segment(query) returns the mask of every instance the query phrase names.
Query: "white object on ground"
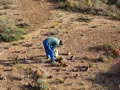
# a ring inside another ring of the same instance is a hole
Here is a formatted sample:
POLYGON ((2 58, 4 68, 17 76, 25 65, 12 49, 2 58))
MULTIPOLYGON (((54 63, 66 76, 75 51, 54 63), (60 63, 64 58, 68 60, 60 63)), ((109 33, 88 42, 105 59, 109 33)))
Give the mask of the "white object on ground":
POLYGON ((55 57, 58 57, 59 53, 58 54, 58 49, 55 49, 54 54, 55 57))

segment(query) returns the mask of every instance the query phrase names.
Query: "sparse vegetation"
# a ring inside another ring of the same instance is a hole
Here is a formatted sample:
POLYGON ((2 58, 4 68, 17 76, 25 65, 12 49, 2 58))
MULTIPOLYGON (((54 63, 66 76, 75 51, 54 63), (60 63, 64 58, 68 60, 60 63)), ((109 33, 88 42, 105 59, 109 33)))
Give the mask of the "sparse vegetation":
POLYGON ((89 63, 89 68, 92 68, 93 66, 93 64, 91 63, 89 63))
POLYGON ((12 28, 3 28, 5 29, 1 31, 0 36, 0 40, 7 42, 16 41, 22 39, 24 39, 24 37, 21 37, 23 36, 21 35, 26 33, 21 29, 17 29, 17 27, 14 31, 12 28))
POLYGON ((103 62, 109 61, 107 60, 109 59, 105 56, 102 56, 98 58, 98 61, 103 62))
POLYGON ((25 39, 23 38, 25 37, 21 36, 26 34, 26 31, 24 29, 18 28, 14 25, 16 23, 9 21, 10 20, 6 18, 0 21, 0 40, 3 41, 7 42, 16 41, 21 39, 25 39))
MULTIPOLYGON (((110 43, 106 43, 108 44, 104 44, 94 48, 95 49, 98 49, 100 51, 107 51, 107 52, 116 50, 116 47, 112 44, 110 43)), ((89 48, 92 49, 93 49, 93 48, 89 48)))
POLYGON ((15 2, 12 0, 0 0, 0 3, 3 5, 13 4, 15 2))
POLYGON ((58 79, 59 83, 64 83, 65 79, 64 81, 64 78, 60 78, 58 79))
POLYGON ((18 56, 14 55, 16 56, 13 56, 12 61, 13 59, 13 64, 18 64, 19 63, 19 59, 18 56))
POLYGON ((90 82, 91 81, 95 81, 96 79, 96 77, 92 75, 89 77, 90 82))
POLYGON ((120 16, 117 15, 119 11, 120 3, 120 1, 118 0, 65 0, 64 2, 60 2, 60 8, 68 10, 78 11, 84 13, 89 13, 99 15, 105 15, 109 16, 113 18, 120 19, 120 16), (118 10, 114 10, 114 8, 112 7, 112 3, 114 6, 115 4, 117 8, 116 9, 118 10), (110 9, 108 12, 108 7, 110 9))
POLYGON ((38 79, 37 82, 38 87, 39 85, 39 90, 48 90, 48 85, 46 81, 42 79, 38 79))
POLYGON ((80 18, 77 18, 77 21, 80 22, 90 22, 92 20, 90 18, 81 16, 80 18))

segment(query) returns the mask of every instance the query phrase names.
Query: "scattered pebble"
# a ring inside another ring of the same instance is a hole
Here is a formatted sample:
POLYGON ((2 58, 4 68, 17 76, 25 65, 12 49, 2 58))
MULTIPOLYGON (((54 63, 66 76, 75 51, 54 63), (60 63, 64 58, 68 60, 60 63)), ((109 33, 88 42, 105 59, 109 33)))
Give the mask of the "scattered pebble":
POLYGON ((6 76, 2 75, 0 75, 0 80, 6 80, 8 78, 6 76))
POLYGON ((83 66, 79 67, 80 71, 87 71, 89 67, 87 66, 83 66))
POLYGON ((51 79, 54 77, 51 75, 49 75, 48 78, 51 79))
POLYGON ((71 52, 69 51, 68 50, 67 55, 71 55, 71 52))

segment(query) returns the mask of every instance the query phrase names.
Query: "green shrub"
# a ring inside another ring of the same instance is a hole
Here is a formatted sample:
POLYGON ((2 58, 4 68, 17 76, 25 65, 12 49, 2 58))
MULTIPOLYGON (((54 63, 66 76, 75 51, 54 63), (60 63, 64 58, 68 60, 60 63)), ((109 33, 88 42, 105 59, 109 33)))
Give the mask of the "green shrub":
POLYGON ((117 12, 116 17, 120 18, 120 13, 118 13, 117 12))
POLYGON ((93 1, 91 0, 79 0, 79 4, 80 8, 85 10, 86 9, 92 9, 93 7, 93 1))
POLYGON ((5 27, 1 32, 0 30, 0 40, 7 42, 16 41, 22 39, 23 39, 25 38, 21 35, 25 34, 25 31, 21 30, 23 29, 19 29, 17 28, 13 29, 9 27, 5 27))
POLYGON ((119 20, 120 18, 120 17, 118 17, 117 13, 119 12, 120 4, 120 0, 64 0, 64 2, 60 2, 60 4, 59 8, 66 9, 66 10, 70 10, 79 12, 93 14, 97 15, 101 15, 106 16, 104 15, 108 16, 113 17, 111 18, 119 20), (113 5, 116 7, 115 9, 113 6, 113 5), (108 9, 109 7, 109 11, 108 9))
POLYGON ((97 1, 98 0, 94 0, 95 2, 93 3, 93 1, 91 0, 69 0, 71 1, 64 2, 63 1, 61 5, 60 3, 60 7, 67 9, 73 10, 77 11, 75 10, 80 10, 85 11, 83 10, 87 11, 85 10, 91 10, 94 6, 94 3, 97 1))
POLYGON ((70 1, 68 5, 68 7, 72 10, 74 10, 75 9, 75 5, 73 1, 70 1))
POLYGON ((116 49, 116 47, 112 44, 104 44, 103 46, 103 50, 105 50, 112 51, 116 49))
POLYGON ((0 40, 3 41, 8 42, 15 41, 25 38, 22 36, 26 34, 26 31, 24 29, 16 27, 15 24, 14 20, 10 20, 9 18, 2 18, 0 21, 0 40))
POLYGON ((37 82, 38 87, 39 85, 40 90, 48 90, 48 84, 45 80, 41 79, 38 79, 37 82))
POLYGON ((96 77, 92 75, 90 75, 89 80, 94 82, 95 80, 96 82, 96 77))
POLYGON ((101 56, 97 59, 101 62, 105 62, 108 61, 108 58, 105 56, 101 56))
POLYGON ((64 78, 60 78, 58 79, 59 83, 64 83, 65 82, 64 78))

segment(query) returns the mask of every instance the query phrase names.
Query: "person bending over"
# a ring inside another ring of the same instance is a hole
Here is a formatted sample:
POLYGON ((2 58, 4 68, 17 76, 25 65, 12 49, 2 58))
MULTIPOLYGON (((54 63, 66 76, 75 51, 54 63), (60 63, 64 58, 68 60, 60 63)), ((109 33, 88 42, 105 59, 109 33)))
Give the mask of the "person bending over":
POLYGON ((46 38, 43 42, 43 43, 46 54, 47 59, 51 59, 51 62, 54 62, 55 60, 54 56, 54 52, 55 48, 59 47, 59 46, 63 45, 63 42, 57 38, 55 37, 50 37, 46 38))

